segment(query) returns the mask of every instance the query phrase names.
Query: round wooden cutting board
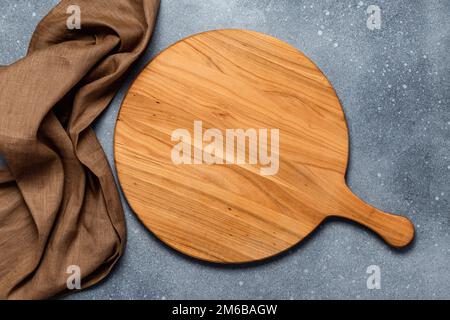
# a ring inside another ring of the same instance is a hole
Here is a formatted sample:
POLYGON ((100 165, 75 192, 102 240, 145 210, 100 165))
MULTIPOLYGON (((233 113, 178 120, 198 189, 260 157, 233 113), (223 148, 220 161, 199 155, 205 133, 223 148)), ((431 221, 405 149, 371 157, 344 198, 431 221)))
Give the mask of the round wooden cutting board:
POLYGON ((307 236, 328 216, 338 216, 353 220, 373 230, 392 246, 401 247, 410 243, 414 235, 414 227, 408 219, 380 211, 362 201, 349 190, 345 181, 348 153, 348 132, 344 114, 334 89, 316 65, 294 47, 267 35, 245 30, 217 30, 192 36, 173 45, 156 57, 142 72, 131 87, 122 105, 115 132, 115 160, 121 186, 130 205, 148 229, 168 245, 192 257, 220 263, 239 263, 260 260, 287 250, 307 236))

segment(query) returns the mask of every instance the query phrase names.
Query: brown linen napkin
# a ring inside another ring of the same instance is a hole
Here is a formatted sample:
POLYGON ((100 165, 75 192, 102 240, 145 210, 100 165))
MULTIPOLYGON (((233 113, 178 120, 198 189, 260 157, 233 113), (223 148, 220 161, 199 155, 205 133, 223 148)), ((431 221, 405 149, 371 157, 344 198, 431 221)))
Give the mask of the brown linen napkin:
POLYGON ((80 267, 82 289, 98 282, 106 276, 122 254, 126 238, 124 215, 112 173, 104 153, 90 125, 110 103, 128 69, 145 49, 151 36, 160 0, 63 0, 39 24, 32 38, 27 56, 12 65, 0 68, 0 152, 6 160, 8 169, 0 172, 0 299, 41 299, 67 293, 68 266, 80 267), (66 11, 70 5, 78 5, 81 10, 81 30, 68 30, 66 23, 69 16, 66 11))

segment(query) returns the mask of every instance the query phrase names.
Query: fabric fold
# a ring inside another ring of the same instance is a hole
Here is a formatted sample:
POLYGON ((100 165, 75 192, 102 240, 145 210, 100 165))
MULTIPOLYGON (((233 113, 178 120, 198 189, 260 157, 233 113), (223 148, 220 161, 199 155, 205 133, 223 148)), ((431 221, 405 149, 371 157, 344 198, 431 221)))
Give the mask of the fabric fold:
POLYGON ((159 0, 83 0, 69 1, 63 0, 39 23, 32 37, 27 56, 11 65, 0 68, 0 153, 6 161, 7 169, 0 172, 0 299, 41 299, 68 293, 67 281, 73 266, 80 269, 82 289, 101 281, 109 272, 123 253, 126 237, 125 220, 116 185, 105 155, 91 127, 95 120, 111 102, 129 68, 145 50, 151 37, 159 6, 159 0), (67 7, 78 4, 81 15, 81 29, 69 30, 66 23, 69 16, 67 7))

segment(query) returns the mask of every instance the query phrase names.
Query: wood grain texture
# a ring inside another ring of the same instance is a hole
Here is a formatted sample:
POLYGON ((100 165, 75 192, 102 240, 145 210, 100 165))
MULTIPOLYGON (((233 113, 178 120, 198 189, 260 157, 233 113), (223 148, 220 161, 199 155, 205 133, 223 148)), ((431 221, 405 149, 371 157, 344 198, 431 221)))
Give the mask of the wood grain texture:
POLYGON ((379 211, 356 197, 348 188, 345 181, 348 153, 348 132, 344 114, 334 89, 320 70, 305 55, 284 42, 258 32, 239 30, 218 30, 195 35, 177 43, 160 54, 145 68, 132 85, 122 105, 115 132, 115 160, 121 186, 129 203, 141 220, 157 237, 170 246, 190 256, 209 261, 224 263, 250 262, 270 257, 288 249, 306 237, 328 216, 337 216, 347 218, 362 224, 376 232, 389 244, 396 247, 406 246, 414 237, 414 227, 408 219, 379 211), (193 122, 201 119, 204 129, 216 128, 222 131, 232 128, 278 128, 280 133, 279 152, 279 169, 276 175, 264 176, 259 173, 260 165, 240 164, 222 164, 175 165, 171 158, 171 150, 178 143, 171 140, 173 130, 185 128, 193 132, 193 122))

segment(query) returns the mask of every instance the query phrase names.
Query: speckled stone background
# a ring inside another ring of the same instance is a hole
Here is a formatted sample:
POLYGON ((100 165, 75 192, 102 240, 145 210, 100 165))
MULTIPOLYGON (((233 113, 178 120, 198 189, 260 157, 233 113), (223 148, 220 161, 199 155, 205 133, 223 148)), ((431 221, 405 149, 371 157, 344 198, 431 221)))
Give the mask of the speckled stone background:
MULTIPOLYGON (((351 158, 347 179, 354 192, 367 201, 383 210, 407 215, 416 225, 416 240, 408 249, 400 251, 390 248, 372 233, 356 225, 340 220, 333 220, 324 224, 306 241, 280 257, 253 265, 225 267, 200 262, 177 253, 162 244, 143 227, 124 202, 129 233, 126 254, 107 280, 95 287, 68 297, 74 299, 199 299, 220 298, 320 299, 450 298, 450 39, 450 0, 390 1, 385 0, 361 1, 352 0, 330 1, 262 0, 162 0, 157 27, 148 51, 136 67, 108 110, 96 125, 97 133, 113 166, 113 129, 119 107, 130 81, 153 56, 174 42, 192 34, 211 29, 226 28, 248 28, 267 33, 286 41, 303 51, 322 69, 335 87, 348 119, 351 137, 351 158), (381 29, 371 31, 366 27, 367 8, 371 4, 381 7, 382 21, 381 29), (381 267, 381 290, 368 290, 366 270, 371 264, 381 267)), ((0 64, 9 64, 25 55, 28 42, 37 23, 58 1, 54 0, 0 0, 0 64)))

